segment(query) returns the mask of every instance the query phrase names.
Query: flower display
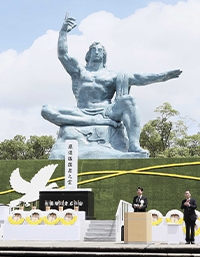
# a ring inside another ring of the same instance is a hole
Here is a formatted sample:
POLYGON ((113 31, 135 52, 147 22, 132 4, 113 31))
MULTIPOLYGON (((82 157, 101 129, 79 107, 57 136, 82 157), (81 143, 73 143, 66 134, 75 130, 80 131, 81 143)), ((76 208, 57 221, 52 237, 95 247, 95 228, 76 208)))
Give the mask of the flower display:
POLYGON ((163 216, 161 212, 157 211, 159 210, 152 209, 152 210, 147 211, 150 212, 152 215, 152 225, 155 226, 159 225, 162 221, 163 220, 163 216))
POLYGON ((55 210, 49 210, 47 213, 47 215, 43 217, 43 220, 45 224, 50 225, 54 225, 58 223, 59 223, 60 219, 60 215, 59 211, 55 210))
POLYGON ((12 212, 8 217, 9 224, 10 223, 14 225, 19 225, 23 223, 25 219, 24 214, 25 213, 21 210, 16 210, 12 212))
POLYGON ((41 211, 36 209, 37 210, 34 210, 30 211, 26 218, 26 222, 31 225, 37 225, 41 224, 43 220, 42 213, 41 211))
POLYGON ((62 212, 62 217, 60 218, 60 222, 64 225, 72 225, 76 222, 78 217, 77 216, 75 211, 71 209, 67 209, 62 212))
POLYGON ((177 224, 181 225, 183 222, 183 213, 180 211, 175 209, 170 211, 166 214, 166 222, 169 223, 177 224))

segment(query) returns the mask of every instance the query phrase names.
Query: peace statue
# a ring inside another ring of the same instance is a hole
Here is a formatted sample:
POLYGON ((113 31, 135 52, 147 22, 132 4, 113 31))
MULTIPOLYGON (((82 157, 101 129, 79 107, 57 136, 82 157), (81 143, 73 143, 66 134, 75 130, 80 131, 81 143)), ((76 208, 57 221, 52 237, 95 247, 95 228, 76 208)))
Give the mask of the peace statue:
POLYGON ((139 143, 140 135, 140 120, 137 106, 134 98, 129 93, 131 86, 142 86, 153 83, 162 82, 179 77, 182 71, 178 70, 169 71, 164 73, 143 75, 139 74, 130 74, 111 71, 106 68, 106 62, 107 54, 105 48, 100 42, 95 42, 90 46, 85 58, 86 62, 86 67, 81 66, 75 58, 71 57, 68 53, 67 34, 76 26, 75 19, 71 18, 66 14, 62 27, 59 33, 58 44, 58 58, 72 79, 72 89, 77 102, 77 107, 61 109, 48 105, 43 105, 41 114, 43 118, 55 124, 60 127, 57 140, 51 151, 49 159, 65 159, 65 140, 69 140, 74 139, 78 141, 79 151, 79 159, 100 159, 123 158, 148 158, 149 154, 147 150, 141 148, 139 143))

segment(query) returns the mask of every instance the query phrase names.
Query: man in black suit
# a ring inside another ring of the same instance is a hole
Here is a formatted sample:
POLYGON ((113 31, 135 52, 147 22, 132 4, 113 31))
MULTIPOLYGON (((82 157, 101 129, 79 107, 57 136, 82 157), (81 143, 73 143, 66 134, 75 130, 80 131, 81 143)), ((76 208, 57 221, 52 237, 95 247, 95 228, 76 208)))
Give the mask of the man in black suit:
POLYGON ((186 191, 185 194, 185 198, 182 202, 181 207, 181 209, 184 209, 184 218, 186 229, 186 244, 194 244, 194 232, 195 222, 197 218, 195 213, 195 209, 197 208, 196 200, 192 198, 191 197, 190 191, 186 191))
POLYGON ((137 196, 134 197, 133 200, 132 206, 134 210, 134 212, 145 212, 147 207, 148 202, 147 201, 147 197, 143 196, 143 189, 142 187, 138 187, 137 190, 137 196))

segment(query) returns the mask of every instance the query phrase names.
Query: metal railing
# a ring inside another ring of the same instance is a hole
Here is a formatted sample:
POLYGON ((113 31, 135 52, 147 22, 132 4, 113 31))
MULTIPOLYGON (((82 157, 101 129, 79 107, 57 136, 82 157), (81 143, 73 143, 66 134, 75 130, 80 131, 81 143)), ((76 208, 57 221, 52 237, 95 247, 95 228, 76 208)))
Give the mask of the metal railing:
POLYGON ((121 241, 122 226, 124 226, 124 213, 127 212, 133 212, 132 204, 127 202, 123 200, 120 200, 119 204, 118 205, 117 211, 115 216, 116 220, 116 242, 121 242, 122 240, 121 241))

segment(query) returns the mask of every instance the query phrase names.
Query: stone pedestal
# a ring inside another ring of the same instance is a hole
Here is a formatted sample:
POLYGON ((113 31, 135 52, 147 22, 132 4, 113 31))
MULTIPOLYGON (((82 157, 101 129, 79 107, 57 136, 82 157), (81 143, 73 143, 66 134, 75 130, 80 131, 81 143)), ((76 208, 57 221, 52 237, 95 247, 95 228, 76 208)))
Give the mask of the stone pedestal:
POLYGON ((56 142, 53 146, 49 158, 51 160, 58 160, 65 159, 65 144, 66 140, 78 140, 78 159, 119 159, 142 158, 148 158, 149 154, 146 152, 128 152, 128 140, 125 131, 124 126, 116 128, 109 126, 103 126, 97 125, 95 126, 82 126, 78 127, 70 126, 61 126, 59 132, 58 138, 56 142))

